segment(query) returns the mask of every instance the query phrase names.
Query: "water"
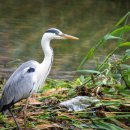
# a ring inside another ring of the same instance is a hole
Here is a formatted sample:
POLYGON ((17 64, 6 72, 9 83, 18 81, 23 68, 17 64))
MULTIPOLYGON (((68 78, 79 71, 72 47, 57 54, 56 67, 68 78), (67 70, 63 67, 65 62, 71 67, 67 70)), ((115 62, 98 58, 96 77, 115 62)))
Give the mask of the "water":
MULTIPOLYGON (((36 60, 41 62, 43 58, 43 54, 40 43, 41 38, 44 31, 51 27, 56 27, 66 33, 79 37, 81 39, 78 41, 74 41, 66 40, 68 41, 57 40, 52 42, 52 46, 54 49, 55 56, 54 58, 54 62, 50 76, 50 77, 54 78, 71 79, 75 76, 75 71, 83 57, 84 57, 87 51, 91 48, 94 43, 106 33, 111 30, 111 29, 120 18, 130 10, 130 4, 129 0, 114 0, 116 1, 108 0, 83 0, 79 1, 75 0, 24 0, 20 1, 16 0, 11 0, 13 1, 7 0, 5 1, 1 0, 0 9, 0 59, 1 75, 3 75, 3 72, 12 72, 12 68, 16 67, 20 63, 32 59, 36 60)), ((103 56, 114 47, 112 44, 108 46, 110 47, 106 47, 99 51, 97 57, 103 56)), ((93 63, 91 60, 85 67, 90 69, 93 63)))

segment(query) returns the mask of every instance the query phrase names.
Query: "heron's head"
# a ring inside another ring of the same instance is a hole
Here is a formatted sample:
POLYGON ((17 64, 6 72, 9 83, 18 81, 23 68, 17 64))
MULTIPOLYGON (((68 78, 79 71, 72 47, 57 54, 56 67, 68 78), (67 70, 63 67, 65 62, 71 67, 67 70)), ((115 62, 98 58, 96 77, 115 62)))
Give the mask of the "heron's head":
POLYGON ((67 39, 78 40, 79 38, 66 34, 65 34, 58 29, 54 28, 51 28, 47 30, 44 34, 44 36, 51 40, 54 39, 67 39))

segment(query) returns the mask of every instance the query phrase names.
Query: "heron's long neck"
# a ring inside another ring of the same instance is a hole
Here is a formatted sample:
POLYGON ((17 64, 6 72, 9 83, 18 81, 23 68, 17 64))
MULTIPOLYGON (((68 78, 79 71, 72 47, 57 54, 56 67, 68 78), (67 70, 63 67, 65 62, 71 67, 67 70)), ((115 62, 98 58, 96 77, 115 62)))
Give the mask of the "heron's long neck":
POLYGON ((45 37, 44 38, 44 34, 43 37, 41 41, 41 45, 44 53, 44 58, 41 64, 41 73, 44 78, 44 80, 45 80, 50 71, 52 65, 53 59, 53 50, 50 46, 50 39, 49 39, 45 37))
POLYGON ((44 34, 43 37, 41 41, 41 45, 44 53, 44 58, 41 64, 41 73, 43 74, 44 78, 46 78, 50 71, 52 65, 53 59, 53 50, 50 46, 50 39, 49 39, 45 37, 44 38, 44 34))
POLYGON ((47 39, 43 36, 41 43, 42 48, 44 53, 44 58, 42 62, 38 68, 37 70, 38 82, 36 86, 36 90, 37 89, 42 86, 48 75, 51 69, 52 64, 53 60, 53 51, 51 47, 50 46, 50 40, 47 39))
POLYGON ((43 48, 44 56, 45 56, 43 61, 42 64, 47 60, 48 62, 51 61, 52 61, 53 57, 53 50, 50 46, 50 40, 46 38, 44 38, 44 35, 41 42, 42 50, 43 48))

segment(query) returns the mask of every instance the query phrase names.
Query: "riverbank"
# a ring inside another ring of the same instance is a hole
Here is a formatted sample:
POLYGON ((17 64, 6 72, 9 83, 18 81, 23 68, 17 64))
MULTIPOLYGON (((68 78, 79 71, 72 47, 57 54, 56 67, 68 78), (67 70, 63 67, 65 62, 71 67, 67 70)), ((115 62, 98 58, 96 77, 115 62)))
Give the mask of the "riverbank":
MULTIPOLYGON (((88 77, 81 76, 81 77, 73 81, 69 81, 57 80, 48 79, 45 85, 42 90, 38 93, 36 100, 33 99, 35 98, 31 98, 30 103, 28 109, 28 129, 31 130, 41 129, 44 130, 59 129, 57 130, 66 129, 72 129, 77 130, 82 129, 80 130, 87 129, 92 130, 96 129, 113 130, 121 130, 126 129, 124 130, 130 129, 130 123, 129 125, 130 119, 130 94, 129 96, 130 90, 125 88, 124 88, 120 86, 120 84, 103 85, 99 85, 95 86, 95 83, 100 82, 100 80, 97 80, 93 85, 93 81, 88 82, 83 85, 84 80, 86 79, 90 80, 90 77, 86 76, 88 77), (59 103, 75 97, 77 96, 87 96, 96 98, 100 101, 98 103, 92 104, 87 108, 81 111, 68 111, 68 109, 59 106, 59 103)), ((16 127, 12 118, 12 117, 5 115, 7 116, 0 115, 0 128, 3 129, 13 129, 16 127)), ((24 101, 20 102, 21 103, 16 104, 14 108, 15 114, 22 127, 23 125, 23 115, 22 108, 24 105, 24 101)))

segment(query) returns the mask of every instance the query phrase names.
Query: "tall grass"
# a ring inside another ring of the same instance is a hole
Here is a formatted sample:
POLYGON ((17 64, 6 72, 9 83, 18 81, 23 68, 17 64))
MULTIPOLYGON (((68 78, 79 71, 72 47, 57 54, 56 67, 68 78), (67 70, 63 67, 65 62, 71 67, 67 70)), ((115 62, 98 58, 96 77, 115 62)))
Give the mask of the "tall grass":
POLYGON ((106 44, 106 47, 107 45, 107 41, 110 40, 116 39, 117 45, 109 54, 108 53, 106 57, 102 63, 98 66, 99 67, 95 69, 100 70, 101 70, 101 69, 103 66, 108 60, 116 51, 122 47, 126 46, 130 46, 130 42, 128 41, 126 41, 128 40, 124 38, 124 34, 130 31, 130 24, 129 26, 128 21, 130 14, 130 12, 128 12, 125 16, 120 19, 115 25, 112 30, 105 35, 98 41, 97 42, 86 54, 86 55, 81 62, 78 67, 77 70, 80 70, 85 63, 87 63, 87 62, 89 59, 94 57, 94 54, 98 48, 99 48, 105 44, 106 44))

